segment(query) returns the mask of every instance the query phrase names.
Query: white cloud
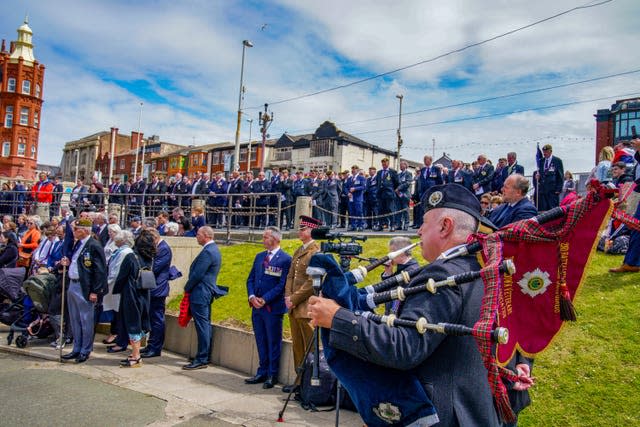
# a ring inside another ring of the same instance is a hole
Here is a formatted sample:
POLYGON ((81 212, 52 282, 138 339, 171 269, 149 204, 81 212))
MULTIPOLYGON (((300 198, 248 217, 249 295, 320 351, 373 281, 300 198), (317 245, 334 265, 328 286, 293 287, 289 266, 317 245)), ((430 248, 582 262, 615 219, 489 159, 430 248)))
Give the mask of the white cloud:
MULTIPOLYGON (((285 0, 271 4, 249 5, 231 1, 215 2, 127 1, 68 0, 38 3, 29 13, 37 57, 46 67, 39 161, 55 164, 60 158, 63 143, 116 125, 123 134, 137 129, 140 100, 144 101, 142 132, 160 135, 162 140, 186 144, 234 140, 242 40, 251 39, 256 47, 246 50, 244 107, 252 107, 340 85, 426 59, 557 13, 583 2, 534 1, 480 2, 470 0, 381 2, 328 0, 320 3, 285 0), (146 93, 131 89, 134 81, 146 81, 146 93), (113 80, 128 82, 124 87, 113 80)), ((619 0, 599 7, 580 10, 492 42, 381 79, 297 101, 271 106, 276 116, 270 132, 273 138, 283 131, 313 130, 326 119, 335 121, 342 130, 355 134, 379 128, 390 131, 361 135, 366 141, 395 150, 398 104, 395 94, 404 93, 403 111, 408 112, 583 79, 638 68, 633 51, 639 33, 634 19, 640 8, 634 0, 619 0), (389 115, 386 120, 340 125, 344 123, 389 115), (440 83, 464 78, 467 83, 455 88, 440 83)), ((525 165, 533 155, 536 140, 547 138, 570 170, 589 170, 594 162, 595 111, 613 103, 615 95, 636 91, 636 75, 536 94, 412 115, 403 116, 404 154, 417 161, 431 149, 432 138, 436 138, 436 155, 444 151, 468 161, 481 150, 493 158, 515 148, 525 165), (610 100, 495 118, 412 128, 408 126, 458 118, 594 98, 608 96, 610 100)), ((22 1, 7 0, 0 20, 2 37, 15 40, 15 30, 21 22, 22 1)), ((244 119, 254 118, 253 137, 257 137, 257 109, 245 110, 244 119)), ((248 139, 248 124, 243 121, 242 140, 248 139)))

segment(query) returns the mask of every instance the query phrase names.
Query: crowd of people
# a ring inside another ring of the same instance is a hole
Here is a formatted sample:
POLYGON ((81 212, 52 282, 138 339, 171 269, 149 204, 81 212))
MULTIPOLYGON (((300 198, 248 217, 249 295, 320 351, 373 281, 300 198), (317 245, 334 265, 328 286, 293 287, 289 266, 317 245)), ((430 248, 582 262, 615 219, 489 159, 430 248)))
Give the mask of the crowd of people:
MULTIPOLYGON (((575 181, 548 144, 543 147, 531 182, 513 152, 493 165, 484 154, 468 165, 455 159, 450 170, 433 164, 431 156, 424 156, 424 166, 413 176, 401 160, 399 172, 389 167, 389 159, 383 159, 379 170, 371 166, 367 175, 355 164, 350 173, 298 172, 290 176, 286 170, 275 170, 269 181, 261 171, 256 179, 234 172, 228 182, 220 173, 211 182, 205 173, 191 180, 178 175, 168 179, 169 186, 156 177, 147 185, 142 179, 129 185, 120 183, 118 177, 107 189, 85 189, 81 179, 72 192, 69 206, 56 207, 62 213, 44 221, 36 215, 4 214, 0 236, 0 268, 26 267, 28 275, 47 274, 66 275, 67 311, 48 313, 59 323, 64 315, 67 334, 57 337, 51 346, 60 347, 72 343, 74 348, 62 359, 85 363, 93 349, 96 322, 110 320, 110 335, 104 339, 110 353, 131 351, 120 363, 122 367, 140 367, 142 359, 161 356, 164 340, 164 309, 170 281, 180 274, 171 265, 172 251, 161 236, 192 235, 203 248, 193 260, 185 288, 198 339, 197 355, 183 370, 206 369, 211 353, 211 302, 227 292, 216 283, 222 262, 212 226, 241 223, 244 215, 233 216, 207 208, 232 197, 232 205, 242 212, 245 194, 276 193, 254 198, 255 205, 270 206, 274 197, 281 206, 283 228, 292 228, 295 197, 311 196, 313 215, 299 217, 297 233, 301 244, 291 256, 280 248, 282 233, 267 210, 254 224, 262 228, 264 249, 254 259, 245 285, 259 357, 257 373, 244 381, 270 389, 278 382, 284 314, 290 318, 294 364, 300 367, 317 325, 331 330, 330 346, 379 366, 394 369, 413 368, 423 384, 432 384, 427 393, 438 415, 422 421, 428 426, 439 420, 442 424, 499 425, 483 365, 472 338, 451 337, 377 325, 325 298, 314 295, 307 267, 320 248, 310 231, 321 226, 394 231, 410 227, 409 205, 414 201, 413 228, 417 228, 422 254, 435 278, 478 269, 474 256, 448 260, 441 255, 456 249, 484 224, 497 228, 531 217, 577 198, 575 181), (87 195, 104 190, 110 203, 126 204, 130 227, 122 229, 119 216, 105 213, 103 204, 87 195), (141 275, 151 270, 156 284, 150 289, 142 286, 141 275), (142 221, 136 210, 145 205, 148 216, 142 221), (140 345, 147 334, 146 348, 140 345), (534 196, 528 197, 533 184, 534 196), (198 197, 203 203, 191 203, 198 197)), ((483 286, 466 286, 469 292, 446 288, 434 296, 427 293, 385 306, 385 313, 412 318, 428 317, 432 323, 453 322, 472 327, 478 318, 483 286)), ((603 150, 591 176, 608 186, 620 188, 620 199, 629 199, 627 208, 639 219, 640 188, 627 187, 639 178, 640 139, 603 150)), ((533 383, 532 360, 517 354, 510 368, 519 374, 520 381, 506 384, 515 412, 528 404, 527 390, 533 383)), ((640 233, 630 231, 624 264, 613 272, 640 271, 640 233)), ((42 175, 32 190, 33 199, 54 205, 54 184, 42 175)), ((418 266, 408 251, 387 264, 381 278, 418 266)), ((603 245, 610 250, 622 232, 614 221, 603 245)), ((410 239, 399 236, 389 240, 390 251, 407 247, 410 239)), ((284 392, 296 391, 300 386, 299 381, 284 387, 284 392)))
MULTIPOLYGON (((459 183, 480 198, 501 194, 504 181, 511 174, 524 175, 524 169, 517 161, 516 152, 510 152, 494 164, 482 153, 471 163, 453 159, 450 169, 434 163, 430 155, 424 156, 422 167, 413 174, 406 161, 400 161, 398 170, 391 168, 389 158, 382 159, 379 169, 373 164, 366 170, 354 164, 349 171, 297 171, 291 174, 287 169, 273 168, 269 177, 262 171, 256 174, 233 171, 227 179, 223 173, 210 174, 197 172, 192 178, 179 174, 164 178, 154 174, 150 180, 140 177, 123 182, 117 175, 107 187, 94 177, 89 184, 81 176, 70 192, 68 204, 61 204, 63 190, 59 178, 50 179, 42 173, 38 182, 27 188, 18 181, 0 193, 0 210, 6 214, 34 213, 37 203, 46 203, 51 217, 70 213, 76 217, 81 211, 102 212, 112 204, 127 222, 135 218, 163 216, 163 224, 176 222, 161 229, 161 234, 195 236, 199 227, 206 224, 214 228, 250 226, 257 229, 278 224, 284 231, 294 227, 296 200, 302 196, 310 197, 313 207, 312 216, 330 227, 361 231, 367 229, 392 232, 420 227, 422 214, 420 199, 431 186, 447 183, 459 183)), ((533 181, 536 191, 533 200, 539 210, 547 210, 558 205, 560 199, 576 191, 569 171, 566 180, 561 159, 552 155, 551 145, 545 145, 533 181)))

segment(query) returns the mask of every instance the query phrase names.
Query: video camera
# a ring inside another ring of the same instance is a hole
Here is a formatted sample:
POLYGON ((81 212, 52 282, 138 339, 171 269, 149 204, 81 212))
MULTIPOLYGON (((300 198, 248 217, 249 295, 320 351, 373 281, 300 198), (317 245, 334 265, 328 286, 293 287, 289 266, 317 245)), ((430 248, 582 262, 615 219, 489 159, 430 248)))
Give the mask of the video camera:
POLYGON ((327 242, 321 242, 321 251, 327 253, 335 253, 342 257, 355 256, 360 255, 363 250, 362 246, 355 241, 366 241, 367 237, 365 236, 352 235, 344 233, 331 233, 330 227, 321 227, 311 230, 311 238, 318 240, 330 240, 327 242), (333 242, 336 238, 339 242, 333 242), (350 241, 346 242, 344 241, 350 238, 350 241))

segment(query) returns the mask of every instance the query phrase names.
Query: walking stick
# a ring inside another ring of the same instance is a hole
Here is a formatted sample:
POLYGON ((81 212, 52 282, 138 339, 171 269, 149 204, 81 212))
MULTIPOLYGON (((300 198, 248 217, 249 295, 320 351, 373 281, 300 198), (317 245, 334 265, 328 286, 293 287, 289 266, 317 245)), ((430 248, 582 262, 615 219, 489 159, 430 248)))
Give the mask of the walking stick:
POLYGON ((59 344, 59 358, 61 363, 63 361, 62 356, 63 345, 65 341, 64 332, 64 323, 65 301, 65 290, 66 274, 67 266, 63 264, 63 269, 61 287, 61 306, 60 321, 59 344))

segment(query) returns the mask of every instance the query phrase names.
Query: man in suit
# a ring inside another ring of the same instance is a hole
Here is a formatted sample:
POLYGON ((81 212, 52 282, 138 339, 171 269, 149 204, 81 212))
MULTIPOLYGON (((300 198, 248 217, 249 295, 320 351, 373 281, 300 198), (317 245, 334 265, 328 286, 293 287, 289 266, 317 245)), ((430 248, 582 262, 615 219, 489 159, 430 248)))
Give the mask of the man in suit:
POLYGON ((115 176, 113 179, 113 182, 109 188, 109 193, 108 202, 116 204, 123 205, 125 201, 125 186, 122 184, 119 176, 115 176))
MULTIPOLYGON (((435 333, 421 334, 414 328, 391 328, 384 324, 378 324, 365 317, 338 306, 333 300, 312 296, 308 302, 313 325, 330 329, 329 342, 332 347, 357 358, 357 363, 369 362, 385 369, 412 369, 435 407, 438 415, 415 413, 397 413, 402 418, 392 420, 400 424, 431 425, 439 421, 441 426, 499 426, 500 422, 494 406, 486 369, 474 338, 470 336, 443 335, 435 333)), ((480 266, 474 254, 443 260, 442 255, 467 242, 468 237, 477 231, 481 217, 479 201, 471 192, 459 185, 448 184, 429 188, 424 198, 425 212, 422 226, 418 232, 421 241, 422 255, 430 264, 425 268, 423 277, 441 281, 449 276, 470 271, 478 271, 480 266)), ((428 318, 431 323, 450 322, 472 327, 478 321, 484 292, 482 279, 466 285, 441 288, 437 293, 423 292, 408 296, 398 307, 398 316, 409 319, 428 318)), ((361 393, 376 393, 369 387, 364 390, 353 390, 361 393)), ((388 418, 381 411, 380 418, 388 422, 388 418)))
POLYGON ((544 211, 549 210, 559 205, 559 196, 562 191, 564 180, 564 172, 562 160, 552 155, 552 147, 549 143, 542 147, 543 157, 538 165, 538 170, 535 175, 537 186, 537 205, 538 211, 544 211))
POLYGON ((479 198, 485 193, 489 193, 491 190, 491 185, 493 178, 494 172, 494 168, 491 164, 487 162, 487 158, 485 154, 480 154, 477 158, 477 164, 478 166, 474 174, 473 179, 473 183, 472 187, 475 195, 479 198))
POLYGON ((50 217, 58 216, 60 212, 61 199, 64 192, 64 188, 61 182, 60 177, 55 177, 53 183, 54 187, 53 188, 53 199, 50 208, 50 217))
POLYGON ((509 175, 515 174, 524 175, 524 167, 517 163, 517 154, 514 152, 508 152, 507 155, 507 166, 502 169, 502 173, 503 183, 509 175))
MULTIPOLYGON (((233 171, 227 188, 227 193, 231 195, 239 195, 243 193, 244 182, 240 175, 240 171, 233 171)), ((233 197, 231 202, 233 207, 233 215, 231 219, 227 218, 227 221, 231 221, 232 228, 237 228, 241 223, 242 218, 235 214, 240 214, 242 199, 241 195, 233 197)))
POLYGON ((165 335, 165 313, 166 299, 169 293, 169 280, 171 280, 171 275, 170 271, 172 258, 172 251, 170 247, 161 237, 157 230, 149 227, 148 232, 153 236, 156 247, 156 255, 153 260, 152 270, 156 280, 156 287, 150 291, 150 304, 149 308, 150 328, 150 334, 145 348, 141 349, 140 353, 142 358, 150 358, 160 356, 163 347, 165 335))
POLYGON ((217 276, 221 266, 221 256, 218 248, 214 241, 214 230, 207 225, 199 229, 196 235, 197 242, 204 248, 193 261, 190 267, 189 276, 184 288, 185 293, 189 293, 190 309, 195 325, 198 342, 198 346, 196 356, 192 362, 181 368, 185 370, 193 370, 206 368, 209 362, 211 347, 211 304, 216 297, 226 295, 226 291, 216 285, 217 276))
POLYGON ((453 183, 464 186, 466 188, 471 191, 473 183, 472 180, 472 175, 465 170, 463 162, 460 160, 452 160, 452 167, 449 173, 448 179, 448 183, 453 183))
POLYGON ((385 157, 381 161, 382 168, 377 172, 376 177, 378 208, 378 212, 380 219, 377 227, 374 231, 382 231, 383 227, 387 227, 388 231, 392 232, 395 231, 395 220, 394 215, 390 215, 395 209, 395 201, 396 195, 395 190, 399 187, 399 182, 397 172, 393 169, 389 167, 389 158, 385 157))
POLYGON ((377 170, 375 166, 370 166, 368 170, 368 176, 366 180, 364 196, 364 213, 367 218, 365 221, 365 229, 378 229, 378 205, 377 188, 378 190, 377 181, 377 170))
POLYGON ((146 184, 142 176, 140 176, 137 181, 132 184, 129 191, 129 196, 128 200, 129 204, 129 216, 142 216, 142 210, 141 208, 143 204, 144 195, 146 188, 146 184))
POLYGON ((108 218, 107 214, 103 212, 99 212, 95 214, 93 224, 95 236, 98 241, 103 248, 105 246, 109 239, 107 224, 108 218))
MULTIPOLYGON (((321 221, 307 216, 300 216, 298 236, 303 244, 295 252, 292 258, 291 267, 288 273, 285 286, 285 303, 289 313, 294 364, 297 369, 303 363, 305 351, 313 337, 313 329, 309 324, 309 319, 307 303, 309 297, 313 295, 312 281, 306 271, 312 256, 320 250, 319 245, 311 238, 311 230, 317 228, 321 225, 321 221)), ((287 393, 298 388, 299 384, 293 384, 283 387, 283 392, 287 393)))
POLYGON ((281 233, 279 229, 273 226, 267 226, 263 233, 263 244, 266 250, 257 254, 247 280, 247 291, 249 304, 252 308, 252 323, 259 356, 259 365, 256 375, 244 381, 248 384, 264 383, 263 388, 272 388, 277 382, 280 360, 282 336, 283 316, 287 310, 284 299, 284 290, 288 272, 291 264, 291 256, 280 249, 281 233))
MULTIPOLYGON (((423 161, 425 166, 421 168, 416 180, 416 185, 414 190, 413 199, 415 203, 419 203, 422 199, 424 194, 433 186, 443 184, 444 182, 440 169, 432 164, 432 157, 428 155, 424 155, 423 161)), ((418 229, 422 224, 423 210, 422 205, 417 205, 417 207, 414 211, 414 224, 412 228, 418 229)))
POLYGON ((69 318, 74 340, 72 352, 62 356, 62 359, 68 361, 74 359, 78 364, 87 361, 93 349, 95 305, 101 303, 102 297, 107 290, 107 274, 106 263, 103 249, 97 240, 91 238, 92 222, 87 218, 81 218, 73 227, 74 246, 71 252, 71 258, 63 257, 60 264, 69 267, 68 272, 69 284, 67 295, 69 318))
POLYGON ((398 174, 398 186, 395 191, 396 203, 396 209, 398 213, 395 220, 397 229, 407 230, 409 225, 409 206, 411 195, 411 188, 413 180, 413 175, 409 169, 408 171, 408 165, 406 161, 402 160, 400 163, 400 171, 398 174))
POLYGON ((154 175, 150 184, 146 187, 145 192, 145 204, 148 210, 146 213, 149 216, 153 216, 157 215, 162 208, 164 201, 166 190, 164 182, 160 180, 158 176, 154 175))
POLYGON ((535 206, 526 196, 529 189, 529 180, 522 175, 516 174, 508 176, 503 185, 502 191, 503 195, 503 203, 491 212, 489 219, 496 227, 500 228, 506 225, 517 221, 534 217, 537 213, 535 206))
POLYGON ((366 179, 360 173, 358 165, 353 165, 351 169, 351 173, 346 180, 343 191, 349 198, 348 204, 349 216, 349 231, 362 231, 364 226, 363 214, 364 196, 364 192, 366 185, 366 179))

